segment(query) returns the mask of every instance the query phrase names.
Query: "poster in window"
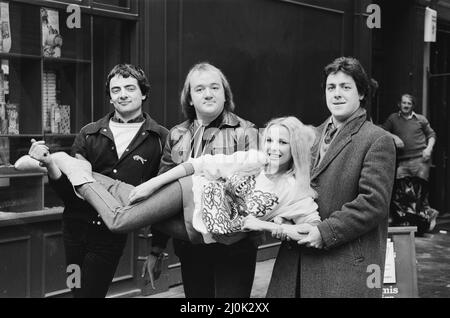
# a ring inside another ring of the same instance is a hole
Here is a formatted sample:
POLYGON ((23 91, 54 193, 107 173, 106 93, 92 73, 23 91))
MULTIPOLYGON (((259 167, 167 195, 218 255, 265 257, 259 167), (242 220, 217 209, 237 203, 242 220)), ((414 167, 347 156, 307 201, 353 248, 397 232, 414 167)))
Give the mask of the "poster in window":
POLYGON ((19 107, 17 104, 9 103, 6 106, 6 110, 8 126, 8 134, 19 134, 19 107))
POLYGON ((43 55, 46 57, 61 57, 61 49, 63 42, 62 37, 59 31, 59 15, 58 11, 51 9, 45 8, 41 8, 42 39, 42 43, 43 55))
POLYGON ((9 52, 11 48, 11 34, 9 16, 9 3, 7 2, 0 2, 0 52, 9 52))

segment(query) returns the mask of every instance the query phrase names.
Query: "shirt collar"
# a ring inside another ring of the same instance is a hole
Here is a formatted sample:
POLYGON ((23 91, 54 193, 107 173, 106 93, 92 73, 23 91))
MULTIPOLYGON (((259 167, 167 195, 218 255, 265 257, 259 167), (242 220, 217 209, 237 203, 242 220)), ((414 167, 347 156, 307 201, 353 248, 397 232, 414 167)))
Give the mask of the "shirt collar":
POLYGON ((406 117, 400 112, 402 111, 399 111, 398 114, 398 116, 409 120, 409 119, 413 119, 411 118, 416 117, 417 119, 417 115, 413 110, 410 116, 406 117))
MULTIPOLYGON (((223 110, 219 116, 218 116, 211 122, 207 125, 206 124, 205 128, 209 128, 213 127, 216 128, 220 127, 221 123, 223 122, 224 112, 223 110)), ((198 123, 199 122, 195 121, 194 126, 198 125, 198 123)))
MULTIPOLYGON (((238 117, 238 116, 231 112, 226 110, 222 110, 224 111, 214 120, 209 124, 208 123, 207 128, 210 127, 215 127, 220 129, 221 128, 225 126, 236 127, 240 126, 240 121, 238 117)), ((186 128, 195 126, 194 125, 194 121, 189 121, 189 120, 182 123, 184 124, 186 128)))
POLYGON ((360 107, 344 122, 339 125, 336 125, 333 120, 333 118, 331 115, 328 119, 325 126, 326 128, 331 123, 339 130, 343 127, 348 123, 354 119, 361 116, 361 115, 366 113, 366 111, 364 108, 360 107))
MULTIPOLYGON (((92 134, 97 133, 101 129, 109 129, 109 122, 113 117, 115 112, 111 112, 96 122, 89 124, 85 127, 87 134, 92 134)), ((161 138, 164 137, 164 129, 156 121, 151 118, 149 114, 143 112, 142 114, 145 120, 143 124, 141 129, 154 132, 154 133, 158 134, 161 138)))
POLYGON ((111 118, 111 121, 118 123, 140 123, 146 120, 145 119, 145 118, 143 113, 142 113, 136 117, 132 119, 125 122, 125 121, 120 118, 117 117, 115 111, 114 114, 111 118))

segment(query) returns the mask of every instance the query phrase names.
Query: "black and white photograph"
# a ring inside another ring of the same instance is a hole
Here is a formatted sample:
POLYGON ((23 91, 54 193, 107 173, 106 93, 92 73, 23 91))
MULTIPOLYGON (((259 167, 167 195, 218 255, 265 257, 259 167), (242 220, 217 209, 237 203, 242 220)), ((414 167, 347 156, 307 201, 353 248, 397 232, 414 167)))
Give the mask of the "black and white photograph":
POLYGON ((0 298, 128 298, 172 299, 168 311, 212 316, 278 312, 278 299, 450 298, 450 99, 450 0, 4 0, 0 3, 0 298))

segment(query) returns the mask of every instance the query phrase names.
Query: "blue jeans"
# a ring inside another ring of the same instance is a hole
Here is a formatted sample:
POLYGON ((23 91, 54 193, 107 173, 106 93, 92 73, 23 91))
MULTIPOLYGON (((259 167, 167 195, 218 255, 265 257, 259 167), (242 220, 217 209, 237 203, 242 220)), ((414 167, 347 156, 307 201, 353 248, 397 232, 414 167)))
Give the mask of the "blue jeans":
POLYGON ((79 266, 81 271, 81 284, 80 288, 73 288, 72 291, 75 298, 102 298, 106 296, 110 284, 113 278, 127 240, 127 235, 123 234, 115 234, 102 227, 77 220, 66 218, 63 221, 63 237, 65 249, 66 263, 67 265, 75 264, 79 266))
POLYGON ((112 232, 125 233, 163 221, 165 224, 161 229, 169 233, 173 237, 185 240, 189 240, 184 224, 180 225, 182 218, 183 204, 181 186, 178 181, 166 185, 146 199, 129 206, 128 197, 129 193, 134 187, 125 183, 94 172, 93 175, 97 182, 83 184, 77 188, 78 193, 81 194, 90 205, 95 208, 102 218, 105 224, 112 232))

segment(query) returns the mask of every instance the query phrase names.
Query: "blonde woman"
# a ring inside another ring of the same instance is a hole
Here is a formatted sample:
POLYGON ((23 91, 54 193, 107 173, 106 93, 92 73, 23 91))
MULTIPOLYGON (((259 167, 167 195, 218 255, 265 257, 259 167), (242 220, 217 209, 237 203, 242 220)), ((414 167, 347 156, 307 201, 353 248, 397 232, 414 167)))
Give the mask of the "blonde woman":
POLYGON ((283 231, 290 239, 297 240, 302 239, 294 224, 306 223, 316 225, 320 220, 315 201, 316 194, 310 186, 310 171, 311 149, 315 136, 312 128, 304 125, 295 117, 286 117, 270 120, 263 133, 260 150, 239 151, 231 155, 206 155, 187 161, 156 177, 136 187, 124 183, 96 173, 92 173, 88 162, 80 161, 62 153, 48 154, 48 148, 40 142, 33 143, 29 154, 47 167, 50 177, 58 178, 62 173, 66 174, 79 195, 92 205, 98 212, 110 230, 116 232, 127 232, 162 221, 178 214, 184 210, 186 234, 180 238, 194 242, 231 244, 237 240, 240 232, 249 230, 266 231, 283 231), (276 217, 281 217, 286 220, 290 220, 293 224, 276 224, 271 221, 276 217), (180 182, 192 182, 191 191, 181 191, 180 182))

